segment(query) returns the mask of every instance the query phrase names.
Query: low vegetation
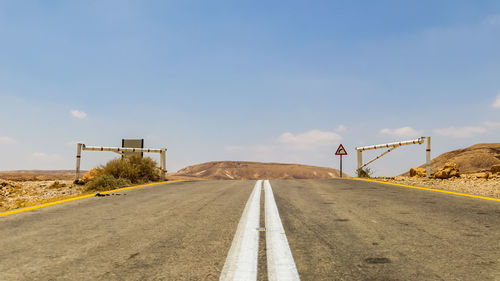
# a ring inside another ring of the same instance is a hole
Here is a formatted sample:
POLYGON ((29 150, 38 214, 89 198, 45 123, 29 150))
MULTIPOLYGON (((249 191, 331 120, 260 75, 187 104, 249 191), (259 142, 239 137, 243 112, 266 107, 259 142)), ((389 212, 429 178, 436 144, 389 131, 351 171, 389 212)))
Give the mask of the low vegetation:
POLYGON ((89 191, 103 191, 110 190, 122 187, 129 185, 131 185, 131 181, 127 179, 123 178, 116 178, 111 175, 102 174, 97 177, 88 183, 86 185, 86 190, 89 191))
POLYGON ((128 156, 130 157, 119 158, 112 160, 105 164, 88 172, 83 178, 84 183, 85 182, 87 191, 102 191, 109 190, 133 184, 139 184, 154 181, 158 181, 160 178, 160 170, 154 160, 148 157, 143 158, 138 156, 128 156))
POLYGON ((47 187, 50 189, 59 189, 67 186, 65 185, 67 184, 61 183, 58 181, 56 181, 49 186, 47 187))
POLYGON ((373 171, 368 167, 364 167, 366 168, 361 168, 356 170, 357 176, 361 178, 371 178, 371 176, 373 173, 373 171))

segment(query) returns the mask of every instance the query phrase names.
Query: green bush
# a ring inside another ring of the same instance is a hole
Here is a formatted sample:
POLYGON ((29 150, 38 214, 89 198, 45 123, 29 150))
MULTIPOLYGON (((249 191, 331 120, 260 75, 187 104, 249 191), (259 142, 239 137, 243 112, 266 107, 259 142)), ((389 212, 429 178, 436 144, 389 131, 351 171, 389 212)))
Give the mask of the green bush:
POLYGON ((87 183, 87 190, 98 191, 108 190, 119 187, 132 184, 144 183, 152 181, 158 181, 160 178, 160 170, 157 166, 157 163, 152 159, 148 157, 144 158, 135 155, 122 158, 113 159, 104 165, 97 168, 94 172, 96 176, 87 183))
POLYGON ((121 178, 116 178, 111 175, 99 175, 91 181, 86 185, 86 190, 89 191, 103 191, 110 190, 126 186, 131 184, 131 181, 127 179, 121 178))

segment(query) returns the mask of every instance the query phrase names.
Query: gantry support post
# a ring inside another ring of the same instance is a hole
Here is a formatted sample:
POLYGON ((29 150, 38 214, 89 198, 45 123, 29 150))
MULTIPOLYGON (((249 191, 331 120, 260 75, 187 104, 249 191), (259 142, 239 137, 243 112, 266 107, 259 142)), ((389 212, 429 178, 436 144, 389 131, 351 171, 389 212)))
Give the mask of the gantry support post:
POLYGON ((163 149, 160 153, 160 167, 161 173, 160 177, 161 181, 163 181, 165 180, 166 166, 166 149, 163 149))
POLYGON ((83 144, 81 143, 77 143, 77 147, 76 164, 76 174, 75 183, 78 183, 80 174, 80 170, 81 154, 83 144))
POLYGON ((430 178, 431 174, 431 136, 427 137, 427 141, 426 156, 426 177, 429 178, 430 178))
POLYGON ((362 166, 362 150, 357 150, 357 165, 358 163, 357 167, 358 171, 362 166))

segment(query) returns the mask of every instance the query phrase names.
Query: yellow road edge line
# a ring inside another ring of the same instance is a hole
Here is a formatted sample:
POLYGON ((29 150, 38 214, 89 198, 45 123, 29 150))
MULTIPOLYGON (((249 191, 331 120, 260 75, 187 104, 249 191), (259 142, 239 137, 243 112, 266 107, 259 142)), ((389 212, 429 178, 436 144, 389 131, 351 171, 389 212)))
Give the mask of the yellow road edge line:
POLYGON ((125 190, 128 190, 137 188, 153 186, 167 183, 171 183, 182 182, 182 180, 177 180, 173 181, 166 181, 141 185, 127 187, 106 191, 89 194, 65 199, 47 203, 32 206, 18 209, 15 209, 10 211, 0 212, 0 217, 2 217, 10 215, 28 211, 41 208, 64 203, 81 199, 92 197, 98 193, 103 194, 107 194, 125 190))
POLYGON ((423 190, 438 192, 442 193, 451 194, 462 196, 475 198, 494 201, 500 202, 500 198, 495 198, 482 196, 463 193, 444 190, 435 189, 423 187, 413 186, 395 183, 390 182, 386 182, 374 180, 355 178, 351 178, 352 180, 356 180, 363 181, 379 183, 392 185, 405 187, 423 190))

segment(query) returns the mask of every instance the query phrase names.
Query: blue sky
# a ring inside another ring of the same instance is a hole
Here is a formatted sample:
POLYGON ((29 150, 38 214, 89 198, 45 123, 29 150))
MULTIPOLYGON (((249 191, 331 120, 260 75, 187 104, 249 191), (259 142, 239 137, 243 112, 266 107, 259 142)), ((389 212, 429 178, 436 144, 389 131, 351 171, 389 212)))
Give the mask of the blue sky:
MULTIPOLYGON (((74 165, 75 141, 82 141, 89 145, 117 146, 123 138, 145 138, 146 147, 168 147, 168 169, 173 172, 187 165, 215 160, 241 160, 287 162, 338 167, 338 159, 332 156, 339 143, 343 143, 350 155, 345 158, 345 171, 352 174, 355 168, 355 146, 411 139, 423 135, 433 137, 433 155, 483 142, 500 142, 500 1, 179 1, 1 1, 0 7, 0 170, 27 169, 72 169, 74 165)), ((425 147, 409 146, 397 150, 372 165, 377 175, 396 175, 425 161, 425 147)), ((111 153, 84 152, 83 167, 87 169, 116 157, 111 153)), ((381 151, 366 154, 367 160, 381 151)))

